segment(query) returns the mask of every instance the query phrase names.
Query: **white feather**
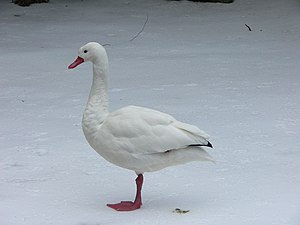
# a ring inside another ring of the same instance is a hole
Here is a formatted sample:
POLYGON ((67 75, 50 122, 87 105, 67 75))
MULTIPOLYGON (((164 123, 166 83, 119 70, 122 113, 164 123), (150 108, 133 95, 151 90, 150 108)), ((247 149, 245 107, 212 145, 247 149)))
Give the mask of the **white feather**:
MULTIPOLYGON (((111 113, 108 112, 107 83, 106 75, 108 67, 108 62, 106 53, 104 48, 97 43, 89 43, 80 49, 79 56, 85 60, 93 62, 93 71, 94 75, 92 87, 90 92, 89 99, 83 118, 83 131, 90 145, 103 157, 112 163, 121 167, 133 170, 139 173, 155 171, 166 167, 198 160, 204 160, 213 161, 212 157, 201 147, 191 146, 196 144, 207 145, 209 136, 203 131, 196 126, 180 122, 170 115, 154 110, 146 108, 134 106, 127 106, 111 113)), ((74 68, 74 62, 71 67, 74 68)))

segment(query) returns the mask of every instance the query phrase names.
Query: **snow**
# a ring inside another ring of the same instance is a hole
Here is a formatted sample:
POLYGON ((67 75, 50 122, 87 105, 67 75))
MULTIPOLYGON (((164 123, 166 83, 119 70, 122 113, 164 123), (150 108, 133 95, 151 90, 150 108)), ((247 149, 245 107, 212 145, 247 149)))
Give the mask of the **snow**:
POLYGON ((53 0, 48 4, 38 4, 25 8, 19 7, 7 1, 0 1, 0 72, 1 116, 0 141, 0 225, 48 225, 155 224, 266 225, 300 225, 300 143, 299 139, 300 129, 300 44, 300 4, 296 1, 269 0, 261 1, 250 0, 244 1, 237 0, 232 4, 217 4, 153 0, 78 1, 62 0, 53 0), (113 203, 122 200, 133 200, 135 189, 135 173, 109 164, 88 146, 81 130, 81 115, 87 99, 92 77, 91 65, 85 64, 71 71, 65 69, 76 57, 77 49, 88 41, 98 41, 105 44, 110 58, 110 110, 131 104, 149 107, 169 113, 180 120, 194 124, 210 134, 214 149, 208 152, 216 159, 217 164, 196 162, 146 174, 143 195, 144 205, 139 211, 120 213, 106 207, 106 203, 113 203), (134 40, 129 42, 141 29, 148 15, 149 19, 144 31, 134 40), (190 211, 184 214, 173 213, 176 208, 190 211), (252 28, 250 32, 245 24, 252 28))

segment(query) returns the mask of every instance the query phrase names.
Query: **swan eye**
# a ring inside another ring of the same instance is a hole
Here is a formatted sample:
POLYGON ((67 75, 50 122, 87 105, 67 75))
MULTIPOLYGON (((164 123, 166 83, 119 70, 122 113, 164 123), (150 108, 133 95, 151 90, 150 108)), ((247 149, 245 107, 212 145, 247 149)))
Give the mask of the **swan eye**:
POLYGON ((85 50, 84 49, 84 53, 87 53, 89 51, 85 50))

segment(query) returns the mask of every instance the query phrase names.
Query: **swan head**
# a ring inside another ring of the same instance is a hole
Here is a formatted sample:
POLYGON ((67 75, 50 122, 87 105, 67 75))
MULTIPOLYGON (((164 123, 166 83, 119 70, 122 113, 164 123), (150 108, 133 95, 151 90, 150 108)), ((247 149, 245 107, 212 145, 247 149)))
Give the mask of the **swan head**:
POLYGON ((106 66, 108 63, 107 54, 105 48, 100 44, 96 42, 89 42, 80 48, 78 52, 78 56, 76 60, 68 66, 68 69, 72 69, 76 67, 84 62, 89 61, 93 63, 95 66, 95 64, 99 64, 101 66, 106 66))

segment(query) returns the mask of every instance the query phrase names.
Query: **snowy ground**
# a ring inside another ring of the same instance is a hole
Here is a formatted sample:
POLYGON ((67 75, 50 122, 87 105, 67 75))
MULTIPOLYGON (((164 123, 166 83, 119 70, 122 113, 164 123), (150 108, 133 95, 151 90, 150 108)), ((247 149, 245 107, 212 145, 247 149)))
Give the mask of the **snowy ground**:
POLYGON ((19 7, 7 1, 0 2, 0 96, 1 100, 0 157, 0 225, 106 225, 131 224, 258 225, 300 225, 300 219, 300 74, 300 4, 295 1, 273 0, 238 0, 233 4, 199 4, 185 1, 179 2, 169 2, 161 0, 143 1, 118 0, 114 1, 59 1, 52 0, 50 4, 33 5, 28 8, 19 7), (127 213, 116 212, 106 207, 106 203, 132 199, 135 191, 135 174, 110 164, 97 155, 86 143, 81 130, 81 114, 84 108, 91 82, 91 65, 85 64, 72 71, 65 69, 75 59, 78 47, 89 41, 97 41, 110 44, 107 48, 110 59, 110 90, 111 110, 131 104, 151 107, 171 114, 179 119, 196 125, 211 134, 214 147, 210 152, 219 163, 215 164, 196 162, 145 175, 145 185, 143 190, 144 204, 141 210, 127 213), (129 41, 141 28, 148 14, 149 20, 143 33, 133 41, 129 41), (175 207, 191 211, 185 214, 172 213, 175 207), (252 27, 250 32, 245 24, 252 27))

